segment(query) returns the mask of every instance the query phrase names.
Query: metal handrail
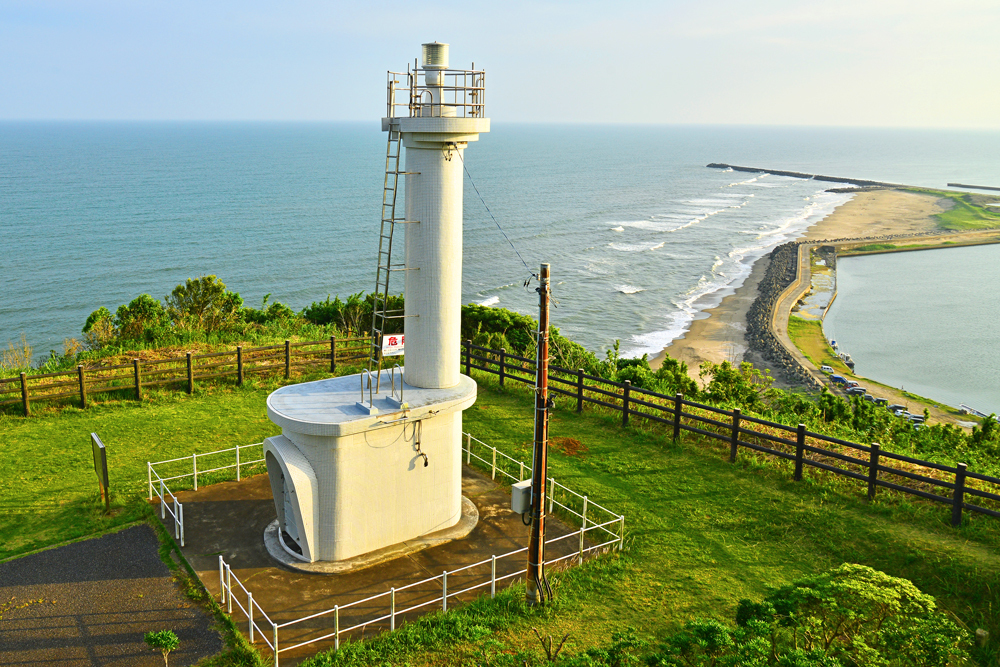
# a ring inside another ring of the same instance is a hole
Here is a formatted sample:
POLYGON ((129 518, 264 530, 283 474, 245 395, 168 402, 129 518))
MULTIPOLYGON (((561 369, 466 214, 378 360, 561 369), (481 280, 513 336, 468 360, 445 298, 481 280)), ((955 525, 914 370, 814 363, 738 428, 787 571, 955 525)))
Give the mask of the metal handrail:
POLYGON ((442 70, 430 70, 408 67, 406 72, 387 71, 387 114, 388 118, 408 117, 415 118, 428 116, 424 109, 430 107, 429 117, 485 118, 485 72, 481 70, 450 69, 442 70), (429 71, 440 77, 441 85, 435 85, 426 83, 426 75, 429 71), (405 90, 408 94, 406 103, 397 101, 397 92, 405 90), (455 112, 454 116, 443 116, 446 109, 455 112), (432 95, 430 104, 424 101, 427 94, 432 95), (439 96, 439 102, 433 102, 435 91, 439 96), (406 76, 406 85, 401 85, 400 79, 406 76))

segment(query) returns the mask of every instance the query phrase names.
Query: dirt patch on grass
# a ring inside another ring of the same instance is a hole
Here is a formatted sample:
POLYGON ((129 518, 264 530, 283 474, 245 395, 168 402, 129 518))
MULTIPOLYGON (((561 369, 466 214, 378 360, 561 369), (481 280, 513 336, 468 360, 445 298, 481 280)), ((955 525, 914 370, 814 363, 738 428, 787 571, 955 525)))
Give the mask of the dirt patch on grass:
POLYGON ((568 456, 579 456, 589 452, 587 446, 575 439, 567 437, 554 437, 549 440, 549 447, 555 449, 568 456))

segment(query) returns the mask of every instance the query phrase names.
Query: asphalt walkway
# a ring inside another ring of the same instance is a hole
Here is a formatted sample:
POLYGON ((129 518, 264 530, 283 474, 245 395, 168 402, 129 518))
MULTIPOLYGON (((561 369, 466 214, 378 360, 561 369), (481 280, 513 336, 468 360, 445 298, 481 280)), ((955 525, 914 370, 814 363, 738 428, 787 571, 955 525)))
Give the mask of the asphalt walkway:
POLYGON ((171 629, 180 637, 180 647, 170 655, 170 665, 189 665, 223 650, 219 634, 212 628, 213 620, 179 591, 166 564, 159 558, 159 542, 151 526, 139 525, 119 532, 30 555, 0 564, 0 604, 13 602, 14 607, 29 601, 39 601, 22 608, 5 611, 0 619, 0 665, 57 665, 61 667, 150 667, 164 663, 161 655, 147 647, 143 640, 144 632, 171 629))

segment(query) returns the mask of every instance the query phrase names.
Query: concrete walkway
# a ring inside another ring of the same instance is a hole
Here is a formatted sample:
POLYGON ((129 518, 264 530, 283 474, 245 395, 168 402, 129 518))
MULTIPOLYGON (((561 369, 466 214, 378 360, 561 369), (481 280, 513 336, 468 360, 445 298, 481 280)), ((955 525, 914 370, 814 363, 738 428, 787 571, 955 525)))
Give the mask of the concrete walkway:
MULTIPOLYGON (((509 511, 509 491, 500 488, 488 477, 466 466, 463 471, 463 494, 476 504, 481 521, 467 538, 413 553, 357 571, 339 574, 309 574, 284 568, 269 556, 262 541, 265 528, 276 516, 267 475, 260 475, 238 482, 223 483, 177 494, 184 506, 186 546, 183 552, 211 594, 219 600, 219 554, 230 564, 233 573, 253 593, 255 601, 279 624, 397 588, 502 554, 527 546, 528 530, 519 516, 509 511)), ((279 648, 320 637, 335 630, 332 614, 279 630, 279 648)), ((449 607, 489 592, 490 562, 472 571, 447 577, 449 594, 486 581, 485 587, 449 599, 449 607)), ((339 627, 343 629, 390 613, 388 595, 341 612, 339 627)), ((441 580, 396 594, 396 610, 402 610, 441 596, 441 580)), ((282 665, 294 665, 317 652, 333 648, 332 638, 279 654, 282 665)), ((526 555, 519 555, 497 562, 497 577, 524 571, 526 555)), ((546 559, 577 552, 579 546, 578 537, 549 546, 546 559)), ((547 521, 547 538, 567 535, 575 530, 550 517, 547 521)), ((388 620, 372 623, 349 635, 357 639, 388 628, 388 620)), ((396 625, 441 607, 440 602, 397 616, 396 625)), ((248 635, 247 618, 234 603, 232 619, 248 635)), ((272 651, 256 636, 255 644, 268 659, 272 651)), ((271 641, 272 631, 257 615, 255 619, 271 641)), ((238 600, 246 607, 246 596, 234 582, 238 600)))
POLYGON ((143 641, 144 632, 172 629, 180 639, 179 648, 170 655, 170 665, 190 665, 223 649, 212 619, 181 594, 166 564, 159 557, 159 542, 151 526, 141 525, 118 532, 30 555, 0 564, 0 604, 13 600, 15 606, 30 601, 42 601, 3 614, 0 623, 0 665, 58 665, 62 667, 152 667, 163 664, 161 653, 152 651, 143 641))

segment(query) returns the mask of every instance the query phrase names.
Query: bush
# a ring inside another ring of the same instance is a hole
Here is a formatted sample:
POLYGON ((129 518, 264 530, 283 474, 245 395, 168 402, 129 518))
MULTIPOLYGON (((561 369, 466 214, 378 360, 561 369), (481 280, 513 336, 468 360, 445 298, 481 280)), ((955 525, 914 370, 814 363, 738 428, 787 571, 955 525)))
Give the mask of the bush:
POLYGON ((176 287, 165 299, 167 311, 175 326, 208 332, 217 331, 236 321, 243 307, 243 301, 238 293, 229 292, 223 282, 214 275, 209 275, 193 279, 189 279, 183 284, 176 287))
POLYGON ((647 660, 649 665, 666 667, 723 665, 801 667, 852 667, 858 665, 876 665, 882 667, 955 667, 968 663, 969 634, 937 609, 934 598, 921 592, 908 580, 894 577, 862 565, 844 564, 827 572, 798 580, 773 592, 760 603, 741 599, 736 616, 737 628, 731 628, 717 621, 694 620, 663 641, 658 651, 647 660))

